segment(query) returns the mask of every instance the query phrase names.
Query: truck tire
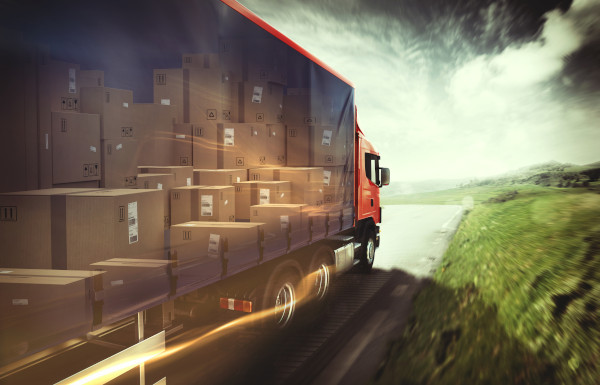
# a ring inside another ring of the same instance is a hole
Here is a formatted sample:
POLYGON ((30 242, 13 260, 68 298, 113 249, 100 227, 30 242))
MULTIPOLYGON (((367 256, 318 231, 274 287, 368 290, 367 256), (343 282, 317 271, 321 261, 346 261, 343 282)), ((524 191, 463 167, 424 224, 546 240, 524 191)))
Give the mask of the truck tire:
POLYGON ((373 264, 375 255, 375 244, 376 240, 375 237, 375 233, 371 228, 365 231, 362 243, 361 250, 361 254, 359 268, 361 272, 366 273, 370 273, 372 269, 373 264))
POLYGON ((309 270, 309 275, 310 279, 308 283, 309 287, 311 300, 315 301, 317 304, 321 304, 325 302, 330 294, 334 276, 334 262, 331 248, 323 247, 316 251, 311 262, 309 270))
POLYGON ((286 329, 291 325, 296 313, 296 308, 301 292, 300 288, 301 280, 300 275, 290 269, 286 269, 280 272, 274 271, 269 280, 266 286, 262 300, 262 305, 261 309, 265 311, 265 316, 263 322, 263 326, 268 330, 274 330, 276 331, 286 329))

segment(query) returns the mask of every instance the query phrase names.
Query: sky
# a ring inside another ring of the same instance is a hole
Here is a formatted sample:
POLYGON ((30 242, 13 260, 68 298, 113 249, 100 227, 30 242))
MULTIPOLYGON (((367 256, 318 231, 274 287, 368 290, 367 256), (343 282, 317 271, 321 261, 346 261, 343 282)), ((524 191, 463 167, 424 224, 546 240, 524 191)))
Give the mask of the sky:
POLYGON ((359 124, 382 156, 381 165, 391 168, 393 179, 406 181, 481 178, 552 160, 565 163, 584 164, 600 161, 600 0, 239 0, 243 5, 354 83, 359 124))

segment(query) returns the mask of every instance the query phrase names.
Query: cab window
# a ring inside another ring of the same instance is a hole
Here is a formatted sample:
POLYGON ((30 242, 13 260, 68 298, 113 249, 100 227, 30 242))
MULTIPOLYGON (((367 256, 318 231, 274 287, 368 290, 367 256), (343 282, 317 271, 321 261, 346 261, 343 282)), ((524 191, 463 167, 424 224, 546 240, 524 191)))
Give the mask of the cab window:
POLYGON ((371 181, 378 186, 380 185, 378 170, 378 163, 379 157, 376 155, 368 153, 365 153, 365 170, 367 178, 371 181))

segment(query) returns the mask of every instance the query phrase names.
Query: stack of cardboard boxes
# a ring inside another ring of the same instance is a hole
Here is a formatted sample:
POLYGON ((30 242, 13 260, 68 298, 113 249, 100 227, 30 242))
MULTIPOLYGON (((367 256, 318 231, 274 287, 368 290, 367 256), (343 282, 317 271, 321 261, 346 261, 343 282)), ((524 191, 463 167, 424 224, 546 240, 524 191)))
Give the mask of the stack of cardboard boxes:
POLYGON ((349 198, 343 194, 353 182, 347 171, 348 139, 333 120, 329 102, 322 96, 317 97, 303 88, 288 88, 286 47, 276 39, 253 39, 245 43, 235 39, 220 39, 219 53, 183 54, 181 68, 154 69, 154 103, 134 103, 133 91, 106 87, 102 70, 80 70, 79 65, 47 59, 33 66, 37 72, 37 103, 19 107, 39 110, 38 121, 30 123, 39 127, 37 160, 38 164, 39 187, 50 189, 0 195, 2 216, 0 241, 8 247, 1 266, 29 268, 86 269, 111 258, 163 259, 178 253, 178 261, 190 260, 186 237, 201 228, 207 256, 216 244, 233 256, 235 238, 257 245, 258 254, 249 259, 221 255, 217 264, 214 259, 205 260, 219 271, 208 271, 206 277, 229 275, 236 269, 285 253, 339 230, 343 214, 340 203, 349 198))

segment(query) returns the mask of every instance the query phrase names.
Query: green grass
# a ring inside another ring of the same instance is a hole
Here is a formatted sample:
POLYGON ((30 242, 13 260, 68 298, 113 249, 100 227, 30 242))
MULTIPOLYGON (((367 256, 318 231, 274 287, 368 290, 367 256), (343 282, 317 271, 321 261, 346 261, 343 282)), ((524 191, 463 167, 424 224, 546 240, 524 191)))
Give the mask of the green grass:
POLYGON ((460 205, 470 201, 476 204, 481 203, 500 194, 516 190, 523 190, 544 191, 543 187, 535 186, 482 186, 463 188, 458 188, 447 190, 422 193, 392 196, 394 197, 382 197, 382 205, 412 204, 451 204, 460 205))
MULTIPOLYGON (((416 297, 409 325, 402 336, 391 345, 388 358, 374 383, 382 384, 597 384, 600 377, 600 195, 597 189, 565 189, 519 186, 518 193, 477 205, 464 219, 431 283, 416 297)), ((479 202, 488 200, 491 193, 505 193, 500 190, 471 191, 479 202)), ((452 198, 449 191, 437 195, 455 203, 462 193, 452 198)))

